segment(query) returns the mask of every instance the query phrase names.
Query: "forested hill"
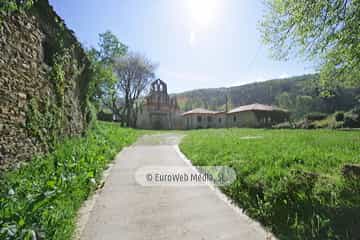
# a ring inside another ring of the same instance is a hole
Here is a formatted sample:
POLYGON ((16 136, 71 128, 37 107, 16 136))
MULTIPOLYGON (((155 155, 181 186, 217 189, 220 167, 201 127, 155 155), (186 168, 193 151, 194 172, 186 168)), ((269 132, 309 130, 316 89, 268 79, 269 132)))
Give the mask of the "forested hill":
POLYGON ((312 75, 305 75, 288 78, 271 80, 226 88, 220 88, 202 89, 184 92, 185 93, 176 94, 181 110, 186 111, 193 108, 202 107, 214 110, 225 110, 227 93, 229 97, 229 106, 230 108, 242 105, 250 104, 255 102, 264 104, 275 105, 291 110, 295 116, 299 117, 310 112, 320 112, 329 113, 340 110, 346 111, 352 108, 359 103, 360 89, 335 89, 332 97, 324 97, 320 96, 320 89, 317 83, 318 74, 312 75))

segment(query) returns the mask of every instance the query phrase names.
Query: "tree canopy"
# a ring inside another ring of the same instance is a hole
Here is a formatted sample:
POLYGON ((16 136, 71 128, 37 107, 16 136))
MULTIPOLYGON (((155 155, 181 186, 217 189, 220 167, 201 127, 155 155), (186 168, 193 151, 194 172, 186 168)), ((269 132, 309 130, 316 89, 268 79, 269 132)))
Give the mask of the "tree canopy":
POLYGON ((267 10, 261 25, 262 38, 266 44, 270 45, 272 52, 272 56, 278 59, 285 59, 294 53, 309 59, 319 61, 320 73, 320 80, 323 86, 332 88, 339 85, 354 86, 360 85, 360 17, 360 0, 266 0, 267 10))
POLYGON ((157 66, 144 56, 137 53, 129 52, 129 53, 117 59, 116 60, 114 69, 118 78, 116 85, 118 91, 122 94, 125 103, 124 108, 124 113, 125 119, 127 126, 136 126, 137 114, 137 109, 135 105, 136 101, 140 96, 146 89, 155 76, 154 72, 157 66))
POLYGON ((124 44, 118 40, 117 36, 115 35, 110 31, 106 31, 105 33, 99 34, 99 44, 98 42, 99 48, 99 52, 98 52, 100 60, 105 64, 113 64, 115 59, 124 55, 128 51, 128 47, 124 44))
POLYGON ((87 53, 91 63, 92 71, 92 78, 90 82, 90 87, 89 91, 90 99, 97 109, 101 108, 101 106, 110 109, 114 115, 119 116, 121 111, 121 106, 119 105, 120 95, 116 88, 117 77, 114 71, 114 67, 115 59, 127 54, 128 47, 124 44, 120 42, 116 35, 109 31, 104 32, 106 33, 99 34, 99 38, 98 49, 94 48, 90 48, 87 53))
POLYGON ((91 62, 92 75, 92 79, 90 83, 90 99, 97 109, 106 109, 110 110, 115 118, 128 126, 135 126, 136 122, 136 101, 146 89, 153 78, 156 65, 152 63, 149 59, 137 53, 132 52, 128 52, 128 47, 124 44, 120 42, 116 35, 109 31, 104 32, 106 33, 99 34, 99 38, 98 49, 92 48, 87 51, 88 56, 91 62))

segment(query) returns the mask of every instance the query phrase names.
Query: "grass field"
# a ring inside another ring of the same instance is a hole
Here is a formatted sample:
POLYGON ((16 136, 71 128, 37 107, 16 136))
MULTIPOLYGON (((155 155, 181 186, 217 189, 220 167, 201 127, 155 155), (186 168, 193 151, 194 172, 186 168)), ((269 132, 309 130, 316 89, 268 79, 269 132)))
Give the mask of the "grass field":
POLYGON ((19 239, 23 240, 48 239, 66 240, 71 239, 75 225, 77 211, 83 202, 98 185, 103 171, 107 165, 122 148, 134 142, 143 131, 131 129, 120 128, 118 124, 104 123, 98 123, 83 137, 76 137, 61 142, 51 154, 33 159, 30 163, 17 170, 4 173, 0 173, 0 239, 19 239))
POLYGON ((233 167, 237 174, 237 182, 221 189, 251 216, 257 219, 270 229, 281 239, 359 239, 360 233, 360 178, 353 175, 344 177, 341 170, 344 164, 360 164, 360 131, 304 130, 273 130, 251 129, 216 129, 189 131, 180 146, 185 155, 196 165, 225 165, 233 167))

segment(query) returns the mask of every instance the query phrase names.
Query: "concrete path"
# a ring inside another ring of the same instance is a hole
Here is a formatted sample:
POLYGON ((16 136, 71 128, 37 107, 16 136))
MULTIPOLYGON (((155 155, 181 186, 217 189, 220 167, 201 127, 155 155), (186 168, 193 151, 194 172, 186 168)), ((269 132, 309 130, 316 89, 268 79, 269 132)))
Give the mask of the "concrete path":
POLYGON ((180 139, 180 135, 166 134, 151 136, 144 136, 134 145, 125 149, 117 156, 104 187, 96 196, 96 201, 88 212, 88 217, 81 234, 82 240, 180 240, 200 240, 223 239, 245 240, 258 239, 273 239, 261 226, 234 209, 213 190, 208 186, 155 186, 151 187, 138 184, 135 179, 135 173, 139 168, 150 165, 165 166, 176 166, 185 167, 189 166, 177 149, 177 144, 180 139))

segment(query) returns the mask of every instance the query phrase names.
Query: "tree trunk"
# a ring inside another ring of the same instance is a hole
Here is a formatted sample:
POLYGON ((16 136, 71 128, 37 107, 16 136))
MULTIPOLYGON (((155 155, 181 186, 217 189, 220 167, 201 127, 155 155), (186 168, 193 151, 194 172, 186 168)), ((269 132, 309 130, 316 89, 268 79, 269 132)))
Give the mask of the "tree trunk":
POLYGON ((131 105, 129 100, 128 97, 125 97, 125 107, 126 117, 125 115, 126 119, 126 123, 127 127, 130 127, 131 125, 131 105))

